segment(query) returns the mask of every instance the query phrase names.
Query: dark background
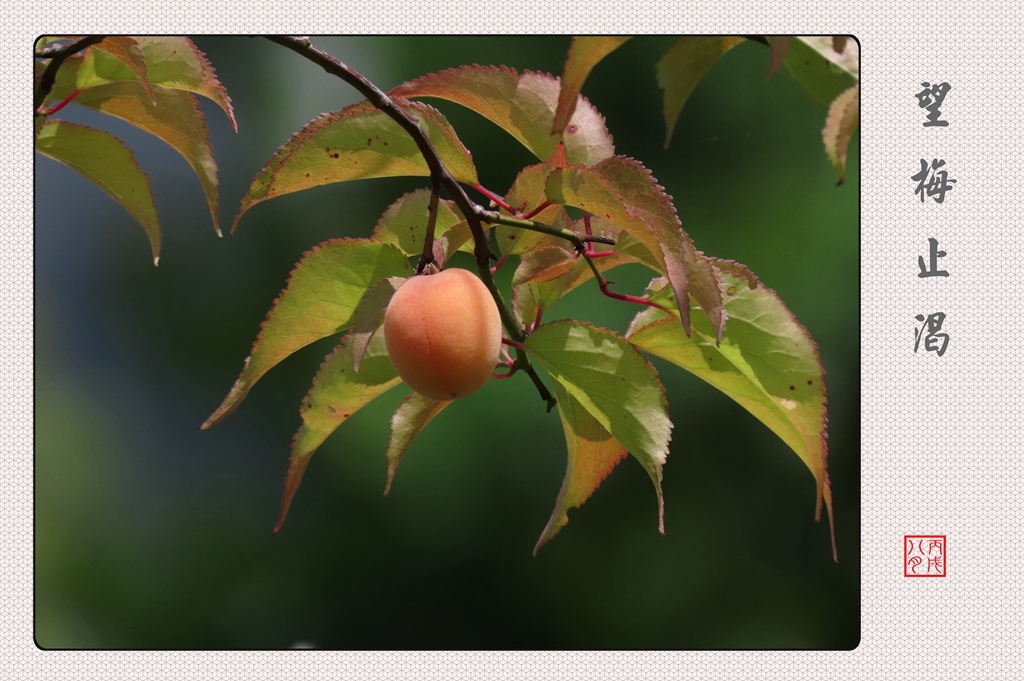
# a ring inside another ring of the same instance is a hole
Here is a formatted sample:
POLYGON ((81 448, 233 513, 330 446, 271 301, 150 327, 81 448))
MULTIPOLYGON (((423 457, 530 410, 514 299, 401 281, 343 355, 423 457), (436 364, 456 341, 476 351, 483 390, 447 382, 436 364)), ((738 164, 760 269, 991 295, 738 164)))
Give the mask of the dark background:
MULTIPOLYGON (((666 536, 658 535, 656 498, 643 468, 627 458, 536 558, 530 553, 554 505, 566 464, 562 428, 525 377, 492 384, 446 409, 412 446, 388 498, 382 496, 389 417, 407 390, 397 388, 362 410, 329 438, 314 458, 281 534, 271 537, 300 402, 333 339, 326 339, 291 356, 260 381, 237 412, 208 432, 198 429, 234 382, 261 322, 301 253, 329 237, 366 236, 392 200, 427 181, 413 177, 319 187, 261 204, 245 215, 235 236, 216 238, 198 181, 184 160, 160 142, 114 120, 70 106, 58 116, 109 129, 128 143, 151 180, 165 237, 160 266, 154 269, 143 230, 113 200, 65 166, 38 156, 36 180, 36 462, 35 627, 37 643, 46 648, 638 649, 775 648, 850 649, 859 643, 859 472, 858 141, 851 147, 846 184, 838 187, 820 139, 825 114, 783 70, 766 82, 767 48, 744 42, 714 65, 687 103, 667 150, 654 64, 675 38, 632 39, 597 66, 583 90, 605 117, 619 153, 639 159, 667 190, 698 250, 745 263, 783 299, 821 347, 829 399, 829 469, 835 501, 839 564, 832 563, 827 520, 814 523, 814 477, 778 438, 729 398, 677 367, 656 360, 675 426, 664 480, 666 536)), ((226 232, 250 181, 274 151, 311 118, 357 100, 354 91, 289 51, 259 38, 196 37, 234 102, 240 132, 234 134, 221 110, 203 103, 220 170, 221 222, 226 232)), ((569 42, 566 37, 316 38, 316 43, 385 89, 428 72, 474 62, 560 74, 569 42)), ((470 111, 435 99, 471 151, 484 185, 503 194, 520 168, 536 161, 507 134, 470 111)), ((622 331, 637 309, 584 286, 555 307, 545 319, 572 316, 622 331)), ((640 293, 650 274, 625 267, 613 275, 617 290, 640 293)))

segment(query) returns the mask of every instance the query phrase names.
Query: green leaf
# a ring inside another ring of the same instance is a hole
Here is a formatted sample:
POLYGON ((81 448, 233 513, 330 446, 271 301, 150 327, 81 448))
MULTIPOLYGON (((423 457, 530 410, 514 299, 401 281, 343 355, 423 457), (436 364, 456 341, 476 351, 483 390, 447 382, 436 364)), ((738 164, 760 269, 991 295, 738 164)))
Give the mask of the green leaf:
POLYGON ((816 518, 820 518, 821 505, 824 501, 832 529, 834 555, 835 544, 831 493, 827 474, 826 417, 826 394, 823 369, 815 343, 774 292, 764 286, 741 265, 719 261, 726 286, 726 306, 731 321, 720 345, 716 345, 709 320, 697 306, 692 309, 693 332, 688 338, 678 319, 651 307, 639 313, 627 333, 627 339, 640 350, 662 358, 698 376, 736 401, 781 438, 802 460, 814 476, 817 485, 816 518))
POLYGON ((451 400, 439 400, 422 395, 414 391, 401 403, 393 416, 391 423, 392 432, 386 453, 387 465, 387 476, 384 494, 389 494, 397 469, 413 441, 432 419, 451 403, 451 400))
POLYGON ((516 213, 529 213, 537 209, 547 198, 545 188, 547 179, 553 170, 571 166, 566 157, 565 144, 557 143, 550 156, 540 163, 528 166, 520 170, 505 197, 506 202, 516 213))
MULTIPOLYGON (((567 243, 564 239, 542 232, 511 225, 496 225, 495 230, 495 238, 502 256, 515 255, 523 256, 528 253, 549 246, 561 246, 567 243)), ((574 231, 575 225, 562 206, 552 204, 530 218, 531 222, 549 227, 567 229, 574 231)))
MULTIPOLYGON (((404 195, 389 206, 373 230, 372 240, 382 243, 392 244, 409 256, 419 256, 422 251, 428 221, 431 192, 429 189, 418 189, 404 195)), ((448 200, 439 200, 435 225, 435 239, 443 237, 449 230, 464 221, 453 202, 448 200)))
POLYGON ((382 325, 388 304, 396 291, 408 278, 402 277, 388 277, 371 286, 361 299, 352 316, 352 331, 350 335, 350 344, 352 348, 353 366, 356 371, 360 370, 362 360, 372 337, 382 325))
POLYGON ((130 149, 121 141, 109 133, 66 121, 48 120, 40 128, 36 138, 35 150, 74 169, 99 187, 123 206, 142 227, 148 237, 155 265, 159 262, 161 232, 148 179, 136 162, 130 149))
POLYGON ((845 181, 845 171, 848 149, 853 136, 859 128, 859 82, 842 93, 831 103, 825 126, 822 132, 826 153, 836 172, 839 185, 845 181))
MULTIPOLYGON (((144 57, 149 83, 171 89, 182 90, 206 97, 218 105, 225 113, 236 132, 237 126, 230 99, 205 56, 188 38, 180 36, 133 37, 144 57)), ((137 60, 127 61, 110 50, 94 46, 86 49, 86 56, 77 75, 78 87, 84 89, 113 82, 140 82, 137 60)), ((107 44, 107 38, 100 45, 107 44)))
MULTIPOLYGON (((374 178, 402 176, 429 176, 429 169, 413 138, 385 113, 364 101, 331 113, 324 114, 307 124, 279 149, 253 181, 234 220, 233 231, 241 217, 254 205, 274 197, 331 183, 374 178)), ((458 139, 454 130, 439 112, 425 104, 395 100, 395 104, 416 118, 446 168, 458 181, 476 184, 476 173, 470 154, 458 139)))
POLYGON ((108 36, 90 49, 85 50, 84 61, 88 66, 79 71, 78 84, 79 89, 86 89, 93 86, 106 83, 110 80, 100 75, 98 71, 102 71, 103 66, 95 64, 99 55, 108 54, 119 61, 130 70, 144 90, 151 103, 155 103, 152 85, 150 81, 146 57, 138 43, 134 38, 123 36, 108 36))
POLYGON ((532 250, 523 255, 512 279, 513 287, 529 282, 544 282, 561 276, 573 268, 578 259, 576 254, 558 246, 548 246, 532 250))
MULTIPOLYGON (((567 447, 567 464, 565 476, 555 504, 555 508, 534 549, 534 554, 568 522, 567 513, 569 509, 578 508, 586 501, 613 469, 628 453, 626 448, 614 438, 608 432, 557 380, 552 385, 565 435, 567 447)), ((659 484, 659 506, 663 507, 659 484)))
MULTIPOLYGON (((77 87, 78 74, 83 60, 83 53, 78 53, 67 58, 57 71, 53 86, 43 102, 44 107, 64 99, 70 95, 77 87)), ((36 66, 45 69, 46 63, 36 60, 36 66)))
POLYGON ((669 145, 677 120, 688 98, 708 69, 721 57, 745 39, 737 37, 692 36, 682 38, 670 47, 656 65, 657 82, 664 92, 664 114, 666 129, 665 148, 669 145))
POLYGON ((311 457, 327 437, 359 409, 377 397, 401 382, 387 356, 382 338, 375 339, 367 350, 362 367, 358 372, 353 367, 351 346, 345 337, 324 361, 300 410, 303 422, 294 438, 280 514, 274 529, 275 534, 279 531, 311 457))
POLYGON ((531 357, 609 433, 637 459, 648 473, 655 487, 659 504, 659 531, 664 531, 661 487, 662 469, 668 453, 672 424, 668 417, 664 390, 652 365, 632 344, 615 333, 573 320, 560 320, 539 326, 527 337, 524 344, 531 357))
POLYGON ((237 126, 230 98, 203 52, 199 50, 191 40, 186 37, 137 37, 136 39, 146 55, 151 81, 164 87, 184 90, 206 97, 215 103, 224 111, 236 132, 237 126))
POLYGON ((572 205, 610 222, 633 237, 656 258, 659 271, 668 277, 676 293, 684 328, 689 328, 689 311, 688 296, 692 294, 714 321, 717 335, 721 335, 726 319, 719 281, 715 270, 703 255, 696 251, 690 238, 681 228, 670 199, 656 182, 647 169, 632 159, 616 156, 603 161, 592 168, 577 166, 557 169, 550 174, 547 184, 547 195, 551 200, 564 205, 572 205))
POLYGON ((219 236, 217 167, 205 121, 195 96, 188 92, 157 87, 148 93, 140 83, 124 81, 108 83, 81 91, 74 101, 76 104, 114 116, 161 139, 182 155, 199 178, 206 197, 215 229, 219 236))
POLYGON ((397 87, 389 94, 407 98, 434 97, 454 102, 473 110, 504 129, 541 160, 549 158, 560 140, 564 142, 569 162, 590 165, 614 154, 614 148, 603 118, 585 98, 579 96, 575 112, 562 135, 551 135, 560 87, 559 79, 547 74, 526 72, 521 75, 509 67, 487 67, 475 65, 460 67, 425 76, 397 87))
POLYGON ((253 385, 271 368, 298 349, 327 336, 339 333, 351 326, 353 314, 367 290, 384 278, 410 276, 411 268, 405 255, 394 246, 376 243, 366 239, 337 239, 322 243, 305 254, 293 270, 286 286, 270 310, 240 375, 223 402, 202 426, 203 430, 216 424, 237 408, 253 385))
POLYGON ((630 37, 594 36, 573 37, 563 72, 559 95, 551 135, 558 135, 563 133, 570 121, 578 103, 582 86, 591 71, 603 58, 623 44, 630 37))
MULTIPOLYGON (((560 274, 559 256, 546 252, 551 249, 565 250, 555 246, 550 246, 533 250, 521 256, 521 263, 514 276, 524 280, 513 286, 513 313, 522 324, 529 326, 536 320, 538 313, 549 309, 562 297, 577 287, 593 278, 593 271, 583 258, 575 258, 568 270, 560 274), (552 270, 545 270, 545 261, 551 261, 552 270)), ((615 255, 594 258, 594 264, 602 273, 620 265, 637 261, 631 256, 620 252, 616 246, 615 255)), ((596 234, 602 233, 595 229, 596 234)))
MULTIPOLYGON (((505 198, 506 203, 516 212, 523 214, 532 213, 547 200, 545 189, 548 176, 556 168, 563 168, 569 166, 565 154, 565 145, 558 143, 550 157, 541 163, 529 166, 519 172, 505 198)), ((516 254, 532 250, 545 245, 552 245, 563 241, 541 233, 499 224, 495 229, 496 240, 500 251, 507 255, 516 254)), ((531 219, 539 223, 567 228, 571 228, 571 221, 561 206, 552 205, 532 215, 531 219)))
POLYGON ((794 40, 785 59, 784 64, 796 81, 806 90, 813 100, 826 107, 839 95, 854 85, 859 79, 859 45, 853 40, 843 42, 843 52, 837 52, 830 37, 799 37, 794 40))
MULTIPOLYGON (((562 259, 553 253, 548 253, 548 249, 555 248, 562 250, 563 241, 546 235, 517 228, 498 226, 497 233, 499 245, 504 245, 508 239, 516 239, 508 251, 520 254, 521 262, 513 287, 512 311, 519 322, 531 327, 541 312, 546 311, 570 291, 593 278, 593 271, 584 259, 576 258, 569 270, 552 278, 547 275, 556 273, 547 271, 543 262, 562 259)), ((601 273, 631 261, 641 263, 655 271, 664 271, 661 263, 635 238, 605 218, 590 216, 591 234, 615 239, 614 255, 594 257, 594 264, 601 273)), ((583 233, 583 227, 569 219, 562 206, 554 204, 537 215, 544 223, 583 233)), ((609 249, 605 246, 595 243, 592 248, 599 252, 609 249)), ((534 178, 522 183, 532 185, 540 181, 534 178)), ((521 185, 518 179, 515 188, 521 185)))

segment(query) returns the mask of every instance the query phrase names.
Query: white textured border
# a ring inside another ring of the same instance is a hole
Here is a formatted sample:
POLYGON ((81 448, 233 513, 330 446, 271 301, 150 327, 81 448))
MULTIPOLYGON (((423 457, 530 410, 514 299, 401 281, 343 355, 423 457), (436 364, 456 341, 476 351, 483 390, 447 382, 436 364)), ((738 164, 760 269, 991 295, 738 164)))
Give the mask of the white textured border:
POLYGON ((140 9, 141 4, 78 2, 72 16, 47 3, 4 2, 5 33, 0 52, 0 126, 4 148, 0 267, 3 277, 0 371, 3 377, 0 479, 3 543, 0 559, 0 665, 4 679, 132 679, 561 679, 1008 679, 1021 677, 1021 479, 1022 285, 1020 82, 1021 28, 1014 2, 947 6, 885 3, 749 2, 717 7, 706 3, 497 1, 437 3, 389 0, 325 3, 239 3, 195 0, 140 9), (862 42, 862 177, 863 597, 861 646, 850 652, 399 652, 43 652, 32 641, 32 162, 30 104, 31 60, 25 56, 36 34, 64 32, 84 33, 500 33, 846 33, 862 42), (956 346, 940 361, 906 351, 906 319, 935 301, 920 299, 906 273, 927 238, 938 233, 957 262, 957 276, 942 284, 956 346), (904 579, 901 572, 902 535, 940 531, 952 538, 949 577, 931 580, 904 579), (907 181, 920 156, 946 154, 958 180, 956 200, 937 209, 907 199, 907 181), (943 134, 912 124, 920 117, 911 98, 921 79, 946 79, 956 87, 956 105, 943 108, 956 125, 943 134))

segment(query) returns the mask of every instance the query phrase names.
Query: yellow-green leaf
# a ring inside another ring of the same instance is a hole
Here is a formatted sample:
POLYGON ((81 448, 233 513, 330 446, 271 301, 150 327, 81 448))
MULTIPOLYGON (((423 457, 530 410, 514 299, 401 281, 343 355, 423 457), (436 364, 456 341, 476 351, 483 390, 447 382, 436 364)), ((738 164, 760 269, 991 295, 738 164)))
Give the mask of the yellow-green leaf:
POLYGON ((447 406, 451 404, 451 400, 440 400, 412 392, 399 406, 393 416, 391 423, 392 432, 386 452, 387 474, 384 495, 389 494, 397 469, 413 441, 426 426, 434 418, 447 406))
MULTIPOLYGON (((586 501, 619 462, 628 454, 627 449, 612 436, 557 380, 552 386, 565 435, 567 448, 567 463, 565 476, 551 516, 534 549, 534 554, 562 528, 568 523, 568 509, 578 508, 586 501)), ((659 497, 659 507, 663 509, 660 485, 656 485, 659 497)))
MULTIPOLYGON (((781 438, 801 459, 813 475, 816 485, 816 518, 820 518, 822 502, 827 510, 835 548, 831 493, 827 474, 826 413, 826 393, 823 369, 817 347, 807 331, 794 317, 774 292, 764 286, 745 268, 733 263, 719 262, 725 284, 726 306, 731 320, 719 346, 716 342, 709 320, 696 305, 691 309, 692 333, 688 338, 677 317, 668 315, 655 308, 646 309, 638 314, 625 337, 640 350, 662 358, 696 375, 736 401, 781 438)), ((661 287, 661 295, 668 297, 672 294, 662 281, 653 288, 661 287)))
POLYGON ((825 125, 822 132, 826 153, 836 172, 839 185, 844 182, 847 155, 850 143, 859 126, 859 82, 842 93, 831 103, 825 125))
POLYGON ((826 107, 838 96, 859 80, 859 46, 855 40, 844 41, 840 46, 842 51, 838 51, 831 37, 801 37, 794 39, 785 59, 784 64, 793 77, 807 92, 813 100, 826 107))
POLYGON ((362 366, 358 372, 353 368, 351 347, 346 337, 324 361, 300 410, 303 422, 294 438, 281 509, 274 531, 275 535, 282 525, 311 457, 327 437, 355 412, 377 397, 401 382, 387 355, 382 339, 374 339, 367 349, 362 366))
MULTIPOLYGON (((278 150, 252 182, 234 221, 233 232, 241 217, 254 205, 278 196, 327 184, 363 179, 402 176, 429 176, 430 172, 426 162, 412 137, 385 113, 362 101, 338 111, 322 115, 306 125, 278 150)), ((438 111, 423 103, 394 100, 397 106, 416 118, 447 170, 460 182, 476 183, 476 173, 469 151, 464 147, 448 122, 438 111)))
POLYGON ((668 417, 664 390, 652 365, 632 344, 613 332, 574 320, 561 320, 539 326, 528 336, 524 344, 532 360, 547 371, 566 393, 572 396, 593 419, 635 457, 648 473, 655 487, 659 505, 659 531, 664 531, 661 488, 662 468, 668 454, 672 425, 668 417))
POLYGON ((561 85, 551 135, 561 135, 568 126, 577 106, 582 86, 591 71, 602 59, 629 39, 629 37, 597 36, 573 37, 561 79, 561 85))
POLYGON ((58 120, 47 120, 38 130, 35 150, 74 169, 99 187, 124 207, 140 225, 148 237, 155 265, 159 261, 161 232, 148 179, 136 162, 130 149, 112 134, 82 125, 58 120))
POLYGON ((110 81, 99 73, 104 67, 95 63, 98 56, 105 53, 117 59, 130 70, 145 91, 151 102, 155 102, 145 54, 135 39, 127 36, 108 36, 91 48, 85 51, 84 60, 88 66, 80 70, 78 76, 78 89, 84 89, 110 81))
POLYGON ((390 94, 406 98, 435 97, 454 102, 477 112, 508 132, 541 160, 549 158, 560 140, 564 143, 569 162, 591 165, 613 154, 614 148, 603 118, 584 97, 578 97, 576 110, 562 135, 551 134, 560 88, 559 79, 547 74, 528 72, 520 74, 508 67, 489 67, 472 65, 431 74, 396 87, 390 94))
MULTIPOLYGON (((82 59, 69 59, 65 66, 73 60, 79 62, 77 81, 80 90, 113 82, 145 82, 171 89, 187 91, 210 99, 224 111, 236 132, 237 126, 230 98, 205 56, 189 38, 181 36, 137 37, 131 38, 142 52, 144 59, 127 58, 127 52, 119 53, 108 48, 100 50, 98 45, 88 48, 82 59), (138 72, 143 60, 146 66, 146 76, 142 77, 138 72)), ((104 45, 108 39, 99 44, 104 45)))
POLYGON ((217 167, 207 128, 197 100, 192 93, 158 86, 149 92, 138 82, 123 81, 107 83, 83 90, 74 100, 76 104, 117 117, 163 140, 183 156, 196 174, 205 194, 215 229, 219 236, 217 167))
POLYGON ((237 408, 253 385, 270 369, 290 354, 311 343, 349 328, 354 312, 367 290, 382 279, 411 275, 411 268, 405 255, 394 246, 376 243, 366 239, 338 239, 324 242, 305 254, 293 271, 285 288, 270 310, 240 375, 222 403, 203 425, 204 429, 216 424, 237 408))
MULTIPOLYGON (((374 241, 392 244, 410 256, 420 255, 422 251, 428 222, 431 193, 430 189, 419 189, 405 194, 389 206, 375 227, 371 237, 374 241)), ((442 237, 452 228, 464 221, 453 202, 448 200, 439 200, 434 230, 436 239, 442 237)))
POLYGON ((666 124, 665 147, 669 145, 678 117, 690 95, 709 68, 721 57, 745 39, 737 37, 691 36, 682 38, 668 49, 656 66, 658 84, 664 92, 664 116, 666 124))

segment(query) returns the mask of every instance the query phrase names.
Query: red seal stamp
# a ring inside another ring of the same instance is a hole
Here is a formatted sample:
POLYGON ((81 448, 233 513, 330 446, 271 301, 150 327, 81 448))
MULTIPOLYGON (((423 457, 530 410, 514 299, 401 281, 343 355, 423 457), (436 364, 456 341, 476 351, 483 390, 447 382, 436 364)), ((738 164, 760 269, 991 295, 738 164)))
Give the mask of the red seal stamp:
POLYGON ((904 543, 904 577, 946 577, 946 560, 947 556, 946 535, 905 535, 903 539, 904 543))

